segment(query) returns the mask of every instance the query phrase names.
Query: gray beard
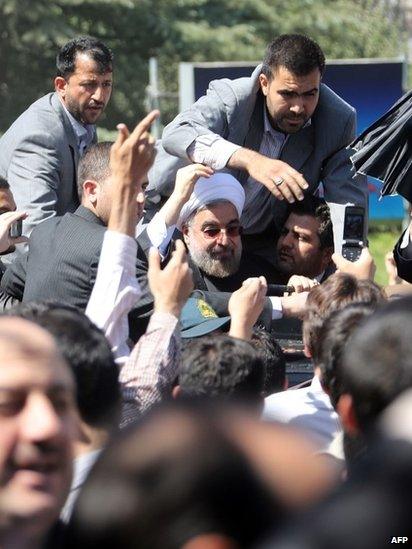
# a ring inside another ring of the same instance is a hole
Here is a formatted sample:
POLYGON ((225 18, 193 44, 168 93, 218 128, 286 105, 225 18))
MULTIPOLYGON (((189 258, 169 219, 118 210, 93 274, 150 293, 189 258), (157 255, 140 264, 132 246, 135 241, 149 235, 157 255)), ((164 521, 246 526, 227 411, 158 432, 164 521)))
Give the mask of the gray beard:
POLYGON ((231 257, 227 259, 215 259, 206 252, 199 252, 196 250, 190 250, 190 254, 193 261, 198 267, 201 270, 208 275, 220 278, 224 278, 236 273, 238 270, 240 262, 241 250, 237 249, 231 257))

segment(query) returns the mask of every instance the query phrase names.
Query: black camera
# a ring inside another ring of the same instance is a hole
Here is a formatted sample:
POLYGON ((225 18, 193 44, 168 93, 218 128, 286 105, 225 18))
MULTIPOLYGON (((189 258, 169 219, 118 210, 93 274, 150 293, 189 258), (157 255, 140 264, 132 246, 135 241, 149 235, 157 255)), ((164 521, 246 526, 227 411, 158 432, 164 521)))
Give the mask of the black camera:
POLYGON ((342 253, 343 257, 353 262, 359 259, 362 249, 365 245, 365 210, 363 207, 351 206, 346 206, 345 213, 343 236, 342 253))

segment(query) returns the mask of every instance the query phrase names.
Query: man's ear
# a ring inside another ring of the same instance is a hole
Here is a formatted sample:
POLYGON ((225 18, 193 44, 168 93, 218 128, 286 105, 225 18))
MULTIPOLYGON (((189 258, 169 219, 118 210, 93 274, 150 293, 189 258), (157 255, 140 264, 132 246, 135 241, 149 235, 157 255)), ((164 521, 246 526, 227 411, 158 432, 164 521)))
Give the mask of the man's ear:
POLYGON ((189 226, 187 224, 183 224, 182 227, 182 233, 184 242, 188 247, 189 239, 188 234, 189 230, 189 226))
POLYGON ((352 396, 348 394, 344 394, 340 396, 337 405, 337 411, 344 430, 348 434, 353 436, 359 434, 359 428, 358 423, 354 409, 352 396))
POLYGON ((179 399, 181 392, 181 390, 180 385, 175 385, 172 390, 172 398, 176 400, 179 399))
POLYGON ((56 92, 58 93, 60 97, 64 98, 66 93, 67 82, 63 77, 59 76, 57 76, 54 80, 54 84, 56 92))
POLYGON ((266 75, 262 73, 259 76, 259 81, 261 89, 262 92, 264 96, 268 96, 269 81, 266 75))
POLYGON ((92 180, 86 180, 83 184, 83 196, 88 199, 88 200, 91 204, 95 204, 97 200, 100 191, 100 187, 98 183, 96 181, 92 180))

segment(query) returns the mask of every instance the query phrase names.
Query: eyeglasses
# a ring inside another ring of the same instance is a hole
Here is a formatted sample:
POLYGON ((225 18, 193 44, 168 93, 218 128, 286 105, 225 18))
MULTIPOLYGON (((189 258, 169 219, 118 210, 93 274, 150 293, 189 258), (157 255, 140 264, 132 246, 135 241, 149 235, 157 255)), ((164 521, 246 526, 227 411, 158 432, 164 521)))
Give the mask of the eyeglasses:
POLYGON ((239 237, 242 233, 242 227, 239 225, 233 225, 235 226, 230 226, 223 228, 212 226, 214 227, 206 227, 201 229, 202 234, 207 238, 211 239, 215 239, 219 235, 222 233, 226 234, 229 237, 239 237))

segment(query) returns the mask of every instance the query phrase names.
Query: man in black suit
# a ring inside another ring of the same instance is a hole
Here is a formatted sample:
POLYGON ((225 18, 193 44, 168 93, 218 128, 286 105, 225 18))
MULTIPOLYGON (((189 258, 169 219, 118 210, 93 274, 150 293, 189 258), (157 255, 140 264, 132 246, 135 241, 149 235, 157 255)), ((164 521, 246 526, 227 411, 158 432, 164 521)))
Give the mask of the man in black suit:
POLYGON ((397 242, 394 248, 393 252, 398 274, 399 277, 407 282, 412 283, 412 241, 411 243, 412 226, 410 223, 407 229, 406 229, 397 242))
MULTIPOLYGON (((75 212, 48 219, 37 227, 32 233, 29 243, 29 251, 23 256, 18 258, 6 271, 3 277, 2 286, 6 292, 23 301, 50 299, 76 306, 81 310, 86 308, 94 284, 102 244, 111 209, 113 187, 110 166, 110 155, 111 143, 101 143, 90 148, 80 161, 78 176, 78 188, 81 204, 75 212)), ((144 196, 141 186, 146 179, 147 170, 153 160, 154 141, 147 132, 157 113, 150 113, 136 128, 134 132, 138 162, 133 176, 138 188, 137 197, 136 224, 142 213, 144 196)), ((145 273, 147 269, 147 260, 143 250, 138 247, 137 262, 137 273, 145 273)))

